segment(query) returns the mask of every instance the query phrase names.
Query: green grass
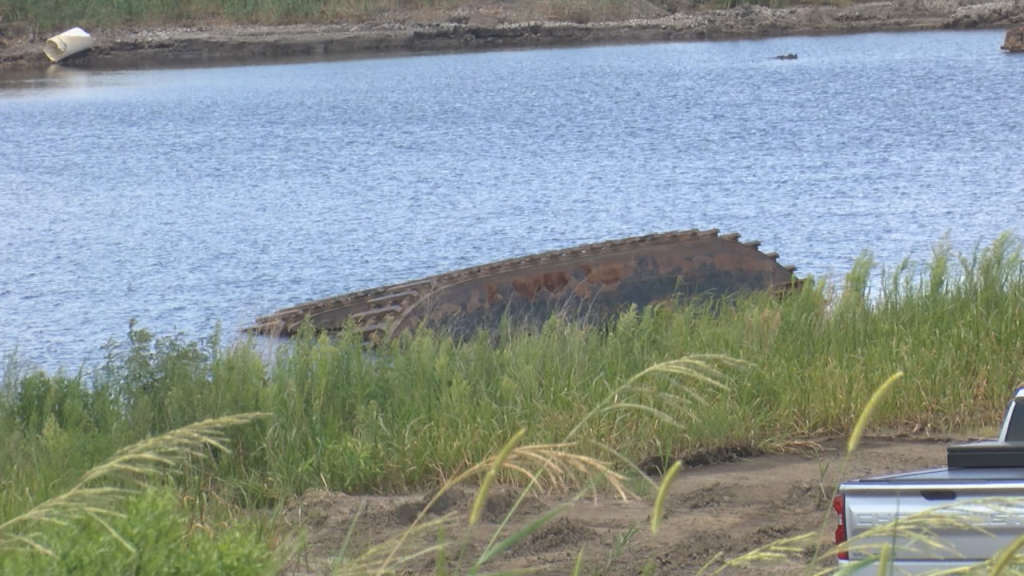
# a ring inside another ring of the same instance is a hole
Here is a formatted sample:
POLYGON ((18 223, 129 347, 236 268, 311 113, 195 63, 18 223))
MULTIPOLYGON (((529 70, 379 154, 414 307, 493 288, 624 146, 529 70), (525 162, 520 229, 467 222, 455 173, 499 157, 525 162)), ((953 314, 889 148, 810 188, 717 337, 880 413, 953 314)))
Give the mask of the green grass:
MULTIPOLYGON (((217 336, 201 342, 155 337, 131 324, 126 342, 110 344, 105 364, 91 372, 72 374, 31 371, 9 358, 0 388, 0 528, 0 574, 272 573, 281 554, 272 552, 281 527, 252 513, 316 487, 355 493, 393 492, 440 486, 470 478, 525 484, 524 463, 546 461, 580 474, 545 472, 536 479, 569 488, 599 479, 613 492, 629 481, 604 467, 608 460, 629 476, 629 462, 733 444, 770 449, 791 439, 855 430, 851 446, 865 429, 952 431, 996 424, 1009 393, 1021 382, 1020 363, 1024 350, 1024 273, 1019 242, 1005 235, 967 259, 939 244, 929 265, 878 272, 867 254, 858 260, 841 287, 809 279, 803 291, 783 300, 761 295, 685 308, 665 306, 624 314, 604 327, 579 327, 554 319, 534 336, 505 327, 495 342, 483 337, 460 345, 425 331, 367 353, 357 335, 321 336, 305 333, 267 362, 252 343, 224 347, 217 336), (902 372, 900 381, 879 391, 878 384, 902 372), (166 469, 186 471, 169 479, 153 475, 166 469), (245 412, 246 417, 199 422, 245 412)), ((395 569, 406 553, 382 545, 379 557, 355 561, 395 569)), ((505 538, 479 556, 480 563, 511 542, 505 538)), ((747 563, 767 554, 762 549, 736 561, 747 563)), ((793 548, 793 541, 768 545, 793 548)))
MULTIPOLYGON (((110 459, 83 473, 73 486, 19 514, 0 520, 0 573, 8 576, 53 574, 154 576, 164 574, 217 575, 221 574, 266 575, 274 574, 281 559, 272 552, 265 532, 269 522, 261 522, 258 515, 238 516, 231 513, 232 507, 217 505, 215 514, 209 514, 208 507, 174 489, 173 478, 189 471, 192 463, 204 460, 214 451, 226 452, 224 428, 243 425, 268 415, 256 413, 231 416, 198 422, 121 449, 110 459)), ((48 419, 43 433, 52 432, 52 419, 48 419)))
POLYGON ((906 376, 874 410, 873 429, 948 431, 996 424, 1009 392, 1020 383, 1024 348, 1024 281, 1018 243, 1007 236, 965 261, 938 247, 933 265, 916 271, 906 266, 878 277, 864 257, 847 277, 844 290, 811 280, 802 292, 782 301, 758 294, 723 306, 663 307, 625 314, 604 328, 583 328, 553 320, 534 336, 505 329, 496 345, 483 337, 460 345, 424 331, 367 354, 356 336, 301 336, 267 364, 254 346, 155 338, 132 325, 127 342, 111 347, 108 361, 96 371, 74 375, 27 372, 11 359, 4 373, 0 412, 0 522, 72 486, 84 471, 111 456, 118 447, 206 418, 246 412, 268 412, 274 416, 228 434, 229 453, 196 463, 196 472, 182 480, 182 491, 197 499, 211 494, 246 507, 270 505, 314 487, 357 493, 390 493, 434 485, 486 459, 522 427, 526 445, 576 441, 575 452, 608 460, 614 452, 631 462, 711 447, 737 445, 770 449, 794 438, 847 432, 879 383, 901 370, 906 376), (685 389, 663 371, 629 381, 653 364, 696 354, 719 354, 749 362, 750 368, 721 365, 729 388, 691 382, 685 389), (880 294, 868 294, 871 277, 883 286, 880 294), (701 396, 686 404, 687 390, 701 396))
POLYGON ((153 488, 128 500, 120 513, 109 521, 109 529, 90 519, 76 519, 61 525, 47 527, 44 538, 50 549, 48 554, 32 550, 5 551, 0 554, 0 573, 9 576, 65 575, 87 576, 185 574, 197 576, 231 575, 246 576, 275 574, 276 562, 268 546, 253 536, 257 533, 249 521, 238 521, 229 526, 215 529, 198 528, 173 490, 165 488, 153 488), (110 530, 117 530, 116 538, 110 530))
POLYGON ((427 7, 437 4, 426 0, 410 4, 404 0, 133 0, 83 0, 75 3, 62 0, 0 0, 0 23, 11 22, 26 23, 46 29, 54 29, 77 25, 88 27, 97 26, 142 25, 185 25, 201 23, 257 23, 280 24, 305 22, 314 23, 361 20, 391 11, 412 7, 427 7))

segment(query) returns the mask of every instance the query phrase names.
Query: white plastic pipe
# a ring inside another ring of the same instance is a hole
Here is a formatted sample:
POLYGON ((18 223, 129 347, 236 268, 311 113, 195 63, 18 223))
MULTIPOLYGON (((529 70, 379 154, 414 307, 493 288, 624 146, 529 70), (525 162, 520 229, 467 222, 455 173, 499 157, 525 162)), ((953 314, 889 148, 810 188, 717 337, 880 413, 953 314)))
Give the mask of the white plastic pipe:
POLYGON ((94 40, 89 34, 80 28, 76 27, 48 39, 45 44, 44 48, 44 52, 51 61, 56 62, 83 51, 89 49, 93 46, 94 40))

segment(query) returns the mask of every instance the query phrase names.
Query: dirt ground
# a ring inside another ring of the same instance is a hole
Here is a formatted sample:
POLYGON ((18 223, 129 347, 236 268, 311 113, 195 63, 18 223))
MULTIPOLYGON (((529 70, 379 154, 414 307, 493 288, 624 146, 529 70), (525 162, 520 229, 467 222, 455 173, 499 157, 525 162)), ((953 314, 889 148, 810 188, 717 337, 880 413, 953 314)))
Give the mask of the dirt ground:
MULTIPOLYGON (((489 571, 530 570, 537 574, 570 574, 577 557, 583 550, 583 574, 639 575, 650 562, 655 574, 693 574, 719 552, 730 559, 779 539, 817 531, 817 542, 830 542, 836 519, 830 509, 831 492, 840 480, 944 465, 948 438, 908 439, 867 439, 844 463, 845 441, 837 439, 792 444, 784 453, 746 457, 720 453, 717 463, 683 467, 670 486, 660 530, 653 536, 649 528, 654 492, 624 502, 608 494, 576 500, 538 530, 496 558, 489 571), (616 550, 616 542, 629 541, 616 550)), ((284 572, 292 576, 330 573, 330 559, 336 556, 351 529, 347 553, 354 556, 371 546, 401 536, 430 496, 362 497, 320 491, 308 493, 291 507, 288 516, 294 527, 305 529, 307 548, 284 572)), ((497 489, 487 503, 481 522, 474 529, 467 528, 467 515, 474 496, 469 490, 455 490, 431 509, 428 519, 448 518, 444 534, 455 543, 446 556, 448 567, 456 574, 477 559, 518 496, 508 489, 497 489)), ((805 569, 816 548, 809 542, 801 544, 789 559, 730 570, 726 573, 777 575, 790 574, 805 569)), ((509 521, 505 536, 537 519, 567 498, 548 494, 527 495, 509 521)), ((437 561, 435 553, 408 561, 398 573, 434 573, 437 561)), ((412 551, 438 542, 436 528, 410 538, 412 551)))
MULTIPOLYGON (((711 10, 695 2, 665 2, 645 0, 598 2, 591 0, 465 0, 437 4, 443 8, 365 15, 353 21, 274 26, 205 24, 177 27, 86 29, 97 41, 93 49, 62 62, 62 66, 127 69, 160 66, 221 65, 285 59, 307 61, 415 53, 432 53, 536 47, 764 37, 773 36, 951 28, 1006 28, 1024 21, 1024 0, 898 0, 820 3, 780 8, 745 5, 726 10, 711 10), (680 8, 670 13, 664 6, 679 4, 680 8)), ((41 68, 51 65, 41 51, 47 37, 61 30, 40 30, 28 24, 0 21, 0 69, 41 68)))

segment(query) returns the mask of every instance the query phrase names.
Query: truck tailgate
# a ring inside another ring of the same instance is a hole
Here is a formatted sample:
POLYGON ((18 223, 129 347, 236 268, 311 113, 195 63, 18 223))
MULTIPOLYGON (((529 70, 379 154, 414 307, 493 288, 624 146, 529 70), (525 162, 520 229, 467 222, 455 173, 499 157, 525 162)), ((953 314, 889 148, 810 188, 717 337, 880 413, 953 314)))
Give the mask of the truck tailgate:
POLYGON ((845 483, 839 489, 845 497, 847 539, 851 542, 850 561, 876 554, 886 544, 893 544, 895 560, 981 561, 987 559, 1024 533, 1024 470, 1016 468, 996 469, 940 469, 878 477, 845 483), (901 530, 905 530, 914 536, 899 536, 901 530))

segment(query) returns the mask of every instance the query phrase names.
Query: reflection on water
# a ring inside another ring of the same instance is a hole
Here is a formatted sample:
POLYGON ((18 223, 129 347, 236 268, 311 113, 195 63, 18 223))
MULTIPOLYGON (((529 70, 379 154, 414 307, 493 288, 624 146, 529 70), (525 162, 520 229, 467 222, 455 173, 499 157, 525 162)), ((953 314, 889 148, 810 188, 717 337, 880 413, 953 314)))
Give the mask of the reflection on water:
POLYGON ((35 89, 44 88, 67 90, 86 88, 90 86, 95 75, 85 71, 68 68, 54 64, 47 67, 45 71, 46 82, 31 87, 35 89))
POLYGON ((56 66, 41 73, 0 75, 0 313, 0 349, 50 368, 96 359, 105 340, 125 334, 129 317, 155 332, 207 336, 219 320, 229 334, 261 313, 302 301, 524 254, 608 239, 670 230, 715 227, 758 240, 804 274, 823 275, 845 270, 864 248, 891 268, 907 255, 922 259, 946 232, 955 247, 968 251, 1005 230, 1019 232, 1024 211, 1024 164, 1020 157, 1024 93, 1013 89, 1024 70, 1024 59, 1000 54, 1001 31, 890 34, 485 53, 284 65, 103 72, 56 66), (799 53, 798 60, 774 60, 784 53, 799 53))
POLYGON ((45 76, 47 80, 56 81, 58 86, 63 85, 83 85, 88 79, 95 75, 88 71, 80 70, 66 67, 55 64, 51 64, 45 70, 45 76))
POLYGON ((5 70, 0 73, 0 98, 29 97, 38 96, 40 91, 49 90, 57 90, 64 91, 81 89, 103 84, 103 76, 93 71, 69 67, 56 64, 52 64, 42 69, 14 70, 5 70))

